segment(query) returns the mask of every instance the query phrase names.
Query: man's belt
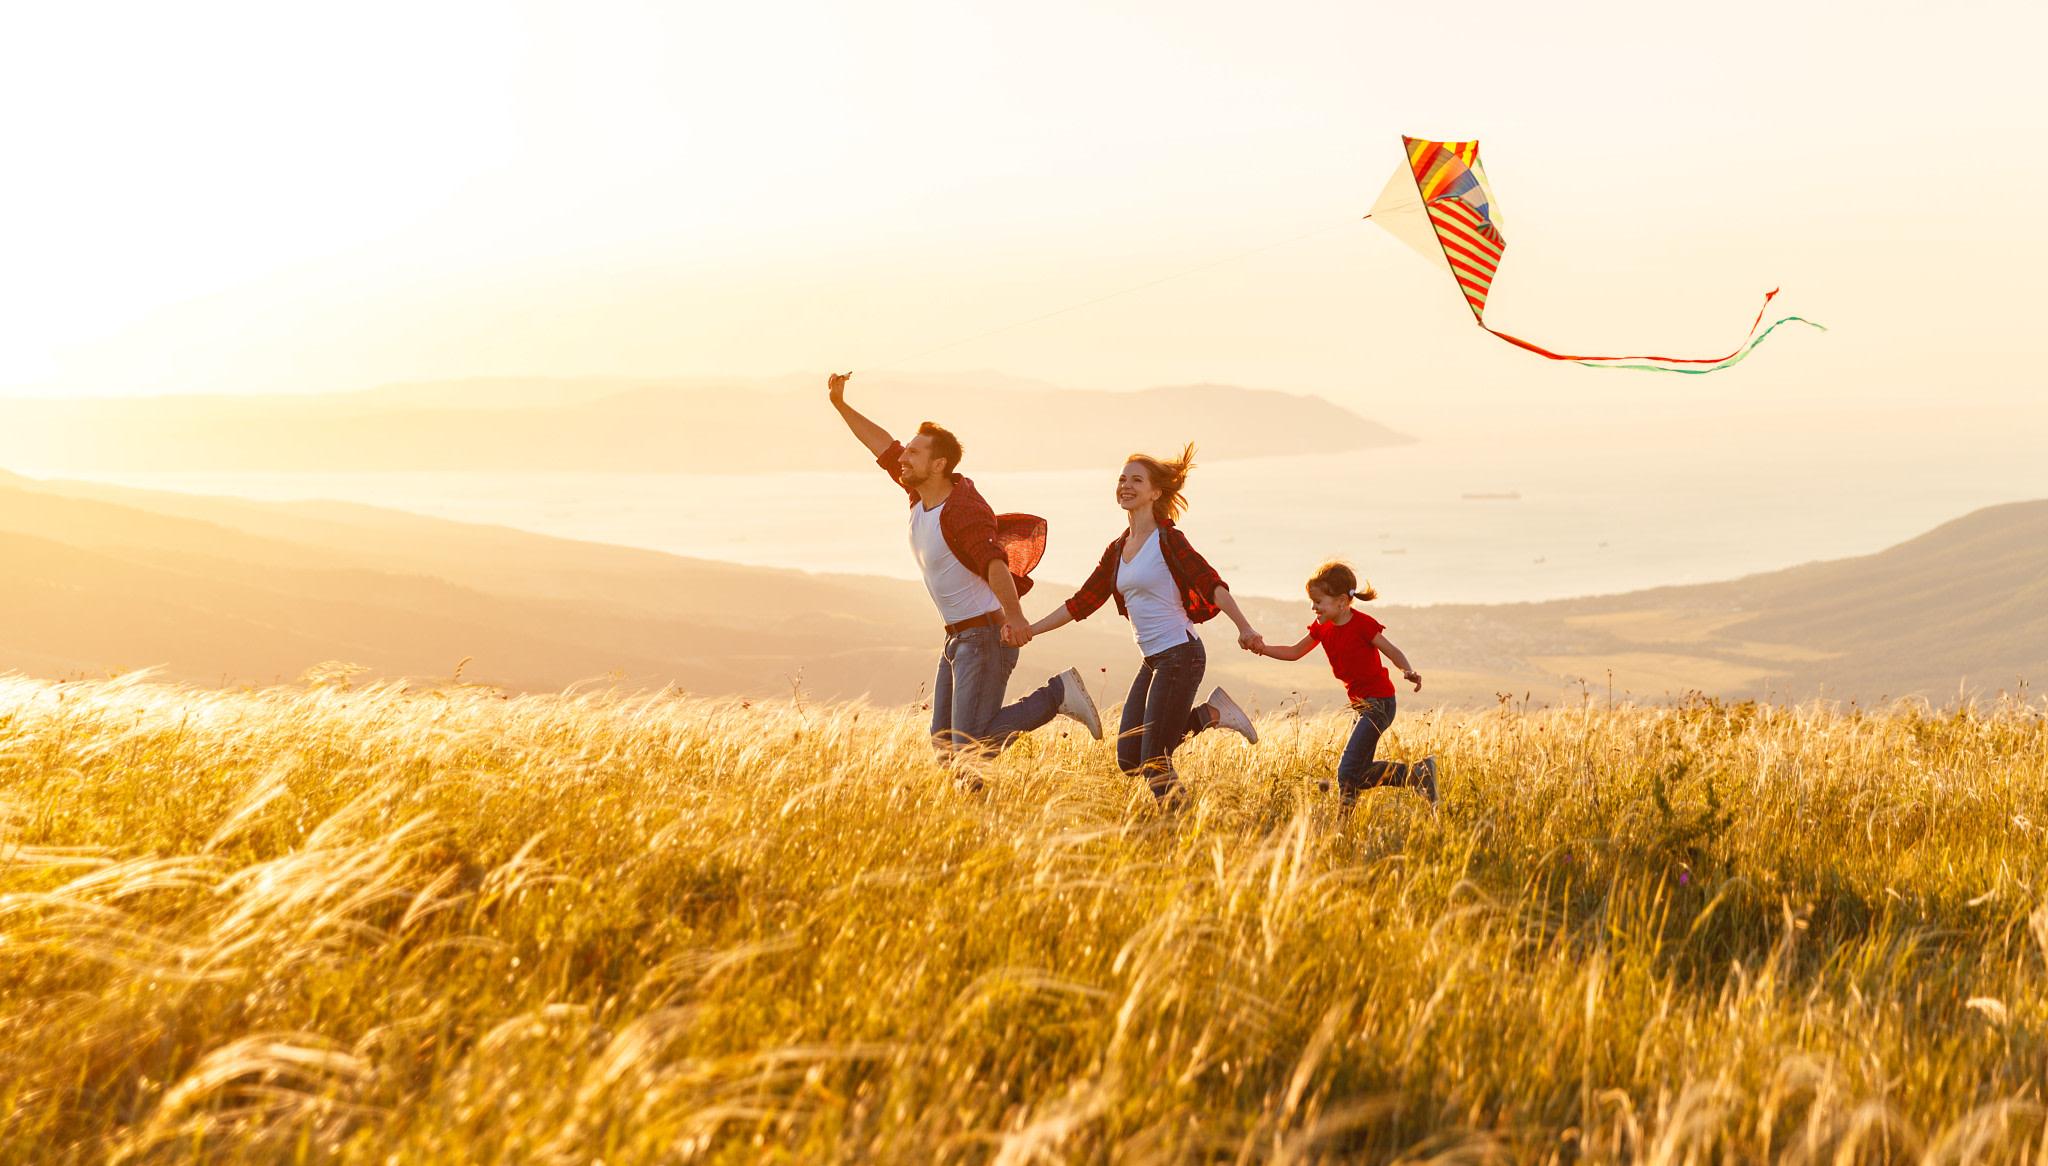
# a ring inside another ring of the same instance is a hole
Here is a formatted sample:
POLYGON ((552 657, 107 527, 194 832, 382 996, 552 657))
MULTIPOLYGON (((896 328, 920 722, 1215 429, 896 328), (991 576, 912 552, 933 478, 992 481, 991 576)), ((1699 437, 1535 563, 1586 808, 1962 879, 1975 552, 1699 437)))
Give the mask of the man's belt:
POLYGON ((945 635, 952 636, 975 628, 987 626, 993 627, 1002 625, 1003 619, 1000 611, 992 611, 967 619, 945 625, 945 635))

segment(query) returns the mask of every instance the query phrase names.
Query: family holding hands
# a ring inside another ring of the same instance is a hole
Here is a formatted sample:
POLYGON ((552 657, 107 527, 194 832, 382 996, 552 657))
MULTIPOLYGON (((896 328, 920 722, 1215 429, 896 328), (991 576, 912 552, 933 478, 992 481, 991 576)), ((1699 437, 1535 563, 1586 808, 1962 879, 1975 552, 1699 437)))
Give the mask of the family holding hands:
POLYGON ((1206 649, 1193 627, 1223 613, 1237 626, 1239 647, 1278 660, 1298 660, 1320 645, 1359 718, 1336 769, 1343 807, 1350 808, 1363 788, 1406 784, 1436 802, 1435 761, 1430 757, 1412 766, 1374 759, 1379 739, 1395 716, 1395 693, 1382 653, 1419 692, 1422 679, 1379 622, 1352 604, 1376 597, 1343 563, 1325 564, 1309 578, 1306 590, 1316 617, 1301 640, 1289 646, 1271 646, 1249 621, 1224 582, 1178 527, 1194 447, 1171 460, 1133 453, 1118 475, 1115 497, 1127 520, 1078 592, 1036 622, 1027 621, 1021 604, 1045 545, 1046 523, 1033 515, 998 514, 959 471, 961 445, 952 433, 928 421, 903 442, 850 406, 844 394, 850 373, 829 376, 828 397, 849 428, 909 497, 909 543, 946 633, 932 693, 932 737, 945 756, 990 756, 1018 736, 1065 714, 1101 739, 1100 715, 1077 670, 1070 668, 1012 704, 1002 700, 1021 647, 1037 636, 1093 614, 1109 599, 1130 622, 1143 660, 1124 703, 1115 749, 1122 772, 1143 779, 1160 803, 1176 807, 1186 798, 1171 757, 1186 739, 1213 728, 1230 729, 1255 744, 1259 737, 1250 716, 1219 686, 1199 705, 1194 701, 1206 667, 1206 649))

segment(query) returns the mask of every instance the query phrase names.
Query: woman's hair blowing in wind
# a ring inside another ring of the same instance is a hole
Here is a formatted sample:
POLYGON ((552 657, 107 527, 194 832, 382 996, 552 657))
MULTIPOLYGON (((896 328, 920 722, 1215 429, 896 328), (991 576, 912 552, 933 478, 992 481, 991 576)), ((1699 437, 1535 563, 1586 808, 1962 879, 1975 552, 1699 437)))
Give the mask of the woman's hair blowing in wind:
POLYGON ((1153 507, 1154 518, 1162 522, 1173 521, 1189 507, 1184 492, 1187 475, 1194 465, 1195 445, 1188 443, 1178 459, 1169 461, 1143 453, 1131 453, 1126 462, 1143 465, 1152 486, 1162 492, 1153 507))

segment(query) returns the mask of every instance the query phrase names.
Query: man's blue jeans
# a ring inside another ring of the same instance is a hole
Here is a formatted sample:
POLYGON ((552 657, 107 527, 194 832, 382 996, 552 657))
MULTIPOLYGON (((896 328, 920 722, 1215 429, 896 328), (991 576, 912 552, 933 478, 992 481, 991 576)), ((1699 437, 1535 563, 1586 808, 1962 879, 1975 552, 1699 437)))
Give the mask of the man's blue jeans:
POLYGON ((1019 649, 1001 644, 997 627, 979 626, 946 637, 933 688, 931 734, 941 752, 973 746, 986 755, 994 755, 1018 736, 1052 721, 1064 695, 1057 677, 1012 705, 1002 703, 1009 678, 1019 659, 1019 649))

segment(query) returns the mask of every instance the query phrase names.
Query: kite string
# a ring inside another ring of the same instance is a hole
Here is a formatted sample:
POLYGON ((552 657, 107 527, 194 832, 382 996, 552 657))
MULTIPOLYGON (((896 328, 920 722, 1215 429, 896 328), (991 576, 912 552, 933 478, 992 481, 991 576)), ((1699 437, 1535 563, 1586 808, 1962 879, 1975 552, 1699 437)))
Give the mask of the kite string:
POLYGON ((1224 265, 1241 261, 1265 252, 1322 235, 1357 222, 1355 218, 1348 219, 1217 259, 1029 318, 989 329, 868 368, 869 372, 886 371, 918 359, 1115 299, 1224 265))

